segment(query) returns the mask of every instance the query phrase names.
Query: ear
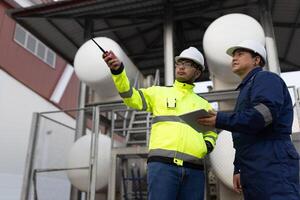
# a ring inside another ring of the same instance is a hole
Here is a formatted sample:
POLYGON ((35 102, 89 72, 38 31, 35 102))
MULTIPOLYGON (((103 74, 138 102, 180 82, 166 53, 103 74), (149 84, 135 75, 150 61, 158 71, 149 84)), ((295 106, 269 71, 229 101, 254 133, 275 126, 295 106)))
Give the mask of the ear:
POLYGON ((195 73, 195 80, 199 78, 202 72, 200 71, 202 70, 196 70, 195 73))
POLYGON ((261 62, 261 57, 259 56, 255 56, 255 64, 256 66, 260 64, 259 63, 261 62))

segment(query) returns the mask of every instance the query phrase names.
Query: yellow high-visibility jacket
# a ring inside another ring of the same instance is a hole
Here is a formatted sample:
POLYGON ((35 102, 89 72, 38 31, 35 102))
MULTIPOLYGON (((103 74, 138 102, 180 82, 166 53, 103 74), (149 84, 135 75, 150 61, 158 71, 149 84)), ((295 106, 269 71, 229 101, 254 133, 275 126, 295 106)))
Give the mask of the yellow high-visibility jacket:
POLYGON ((137 90, 131 86, 124 69, 116 74, 113 73, 112 77, 117 89, 127 106, 140 110, 145 110, 151 112, 153 116, 149 148, 149 157, 154 156, 159 156, 172 158, 177 165, 182 165, 183 162, 187 162, 195 164, 202 164, 203 160, 202 159, 207 153, 206 141, 210 142, 214 148, 217 137, 217 133, 210 131, 203 133, 198 132, 183 122, 179 120, 177 116, 186 113, 196 110, 201 109, 209 110, 212 109, 211 105, 204 99, 193 92, 194 85, 192 85, 175 81, 172 87, 153 86, 151 87, 137 90))

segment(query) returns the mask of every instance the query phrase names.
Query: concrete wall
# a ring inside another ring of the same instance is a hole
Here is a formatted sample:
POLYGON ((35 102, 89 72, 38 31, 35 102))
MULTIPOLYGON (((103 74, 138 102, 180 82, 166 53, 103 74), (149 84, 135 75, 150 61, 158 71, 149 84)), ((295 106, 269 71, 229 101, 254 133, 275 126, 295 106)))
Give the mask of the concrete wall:
MULTIPOLYGON (((33 112, 37 112, 59 110, 55 106, 16 80, 4 71, 0 70, 0 161, 0 200, 20 200, 20 195, 22 182, 25 162, 28 142, 30 132, 32 116, 33 112)), ((51 166, 51 163, 46 162, 53 162, 51 155, 56 155, 57 151, 61 151, 61 155, 67 153, 67 147, 60 147, 63 149, 55 149, 56 152, 50 153, 51 149, 51 142, 46 149, 45 147, 41 155, 49 155, 49 160, 46 156, 41 156, 38 162, 41 167, 46 166, 51 166)), ((55 119, 74 127, 76 122, 67 114, 62 113, 56 115, 55 119)), ((55 136, 54 140, 63 145, 68 146, 72 143, 72 133, 68 137, 55 136)), ((43 126, 43 131, 46 133, 50 131, 57 132, 58 127, 50 130, 48 126, 43 126)), ((40 146, 46 147, 45 141, 49 141, 51 135, 48 134, 43 137, 48 137, 48 140, 41 138, 40 139, 45 142, 40 146)), ((64 181, 61 185, 67 185, 64 181)))

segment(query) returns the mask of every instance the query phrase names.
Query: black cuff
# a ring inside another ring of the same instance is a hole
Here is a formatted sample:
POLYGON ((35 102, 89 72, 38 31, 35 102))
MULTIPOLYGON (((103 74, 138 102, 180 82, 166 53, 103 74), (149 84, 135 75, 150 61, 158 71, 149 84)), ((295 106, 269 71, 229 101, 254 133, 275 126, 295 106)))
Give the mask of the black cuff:
POLYGON ((212 152, 213 148, 213 146, 209 141, 205 141, 207 149, 207 153, 208 153, 212 152))
POLYGON ((235 168, 234 166, 234 174, 233 172, 234 176, 236 174, 240 174, 240 170, 235 168))
POLYGON ((121 65, 117 70, 115 70, 111 69, 111 73, 114 75, 118 75, 122 73, 124 69, 124 66, 122 62, 121 65))

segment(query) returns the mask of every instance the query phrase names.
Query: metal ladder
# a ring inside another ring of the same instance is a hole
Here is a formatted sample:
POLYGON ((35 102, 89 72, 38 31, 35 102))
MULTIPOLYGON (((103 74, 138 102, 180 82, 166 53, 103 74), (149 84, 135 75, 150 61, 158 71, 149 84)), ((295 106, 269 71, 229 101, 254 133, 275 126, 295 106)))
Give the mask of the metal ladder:
POLYGON ((149 141, 149 137, 150 131, 151 121, 152 117, 150 113, 149 112, 141 111, 133 111, 131 116, 130 120, 126 137, 126 146, 139 145, 147 146, 149 141))
MULTIPOLYGON (((143 111, 133 111, 131 115, 131 116, 126 137, 126 145, 128 146, 139 145, 143 145, 148 146, 149 142, 149 137, 151 124, 152 116, 149 112, 143 111)), ((155 75, 153 82, 153 85, 159 85, 160 80, 159 77, 159 70, 156 70, 155 75)), ((135 85, 138 86, 138 82, 136 78, 135 83, 135 85)))

